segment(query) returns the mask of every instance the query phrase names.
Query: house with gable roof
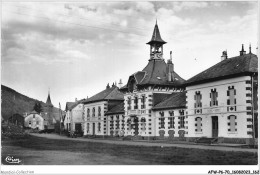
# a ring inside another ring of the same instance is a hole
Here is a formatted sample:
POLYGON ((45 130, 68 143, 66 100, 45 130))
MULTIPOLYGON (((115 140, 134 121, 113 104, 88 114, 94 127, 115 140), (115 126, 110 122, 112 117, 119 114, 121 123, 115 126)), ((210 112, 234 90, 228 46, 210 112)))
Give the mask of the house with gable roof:
POLYGON ((187 107, 188 125, 187 138, 193 140, 200 137, 217 138, 217 142, 227 142, 248 144, 252 138, 256 138, 257 129, 254 124, 258 117, 258 59, 256 55, 251 52, 251 45, 247 55, 244 49, 243 44, 239 56, 228 58, 227 53, 224 51, 220 62, 216 64, 186 81, 187 100, 187 107))
POLYGON ((84 128, 84 111, 83 107, 84 107, 82 103, 85 99, 79 100, 79 102, 76 98, 75 102, 67 102, 66 105, 65 109, 66 113, 64 120, 64 129, 68 131, 73 132, 82 133, 84 128))
POLYGON ((109 123, 107 117, 105 114, 106 112, 117 105, 123 101, 123 94, 116 85, 113 84, 110 88, 109 83, 106 87, 106 89, 83 101, 82 102, 84 105, 84 119, 85 123, 84 128, 84 135, 89 136, 99 136, 108 135, 108 131, 109 123))

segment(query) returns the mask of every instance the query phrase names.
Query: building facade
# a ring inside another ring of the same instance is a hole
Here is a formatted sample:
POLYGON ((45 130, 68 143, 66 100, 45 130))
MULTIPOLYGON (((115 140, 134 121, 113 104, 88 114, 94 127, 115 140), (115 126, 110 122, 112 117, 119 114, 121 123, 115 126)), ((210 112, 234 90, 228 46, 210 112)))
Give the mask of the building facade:
POLYGON ((25 116, 24 121, 24 126, 27 127, 28 127, 33 129, 44 130, 44 118, 39 114, 35 111, 31 111, 33 112, 29 113, 29 115, 25 116))
POLYGON ((192 138, 202 137, 217 138, 219 142, 223 141, 228 142, 248 143, 250 139, 254 137, 253 133, 254 126, 253 121, 257 115, 257 56, 251 53, 245 54, 243 47, 240 56, 222 59, 222 61, 188 80, 186 88, 187 94, 187 100, 188 132, 187 137, 192 138))
POLYGON ((164 58, 163 49, 163 45, 167 43, 161 38, 161 37, 157 23, 156 24, 152 36, 151 40, 147 43, 150 47, 150 57, 147 66, 141 71, 139 71, 130 76, 128 80, 127 85, 120 89, 124 92, 125 121, 126 119, 125 135, 136 136, 140 136, 143 138, 149 138, 153 136, 158 136, 159 132, 157 128, 158 121, 156 117, 158 117, 156 112, 153 112, 153 107, 155 106, 173 93, 181 93, 184 89, 183 85, 185 80, 178 75, 174 70, 174 66, 172 62, 172 56, 170 52, 170 58, 166 63, 164 58))
POLYGON ((64 120, 64 129, 71 132, 83 133, 84 125, 84 106, 81 102, 85 99, 82 100, 73 102, 68 102, 67 101, 65 110, 66 114, 64 120))
POLYGON ((91 97, 87 99, 82 102, 84 105, 84 119, 85 123, 84 128, 84 135, 89 136, 100 136, 109 135, 108 127, 108 119, 105 115, 106 112, 117 105, 123 101, 123 93, 119 91, 118 87, 113 84, 111 88, 108 84, 106 88, 106 89, 91 97))

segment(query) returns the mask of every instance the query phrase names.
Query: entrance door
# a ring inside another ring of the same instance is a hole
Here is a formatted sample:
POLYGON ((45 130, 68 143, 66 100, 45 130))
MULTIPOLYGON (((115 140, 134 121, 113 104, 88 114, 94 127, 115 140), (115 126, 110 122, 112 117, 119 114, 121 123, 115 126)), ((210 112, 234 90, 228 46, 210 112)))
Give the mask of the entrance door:
POLYGON ((134 134, 137 135, 138 135, 138 128, 139 130, 138 125, 138 118, 136 116, 134 119, 134 134))
POLYGON ((212 116, 212 137, 214 138, 218 137, 218 116, 212 116))
POLYGON ((93 123, 93 130, 92 135, 95 135, 95 123, 93 123))
POLYGON ((80 132, 82 132, 82 127, 81 123, 76 123, 75 126, 75 131, 79 133, 80 132))

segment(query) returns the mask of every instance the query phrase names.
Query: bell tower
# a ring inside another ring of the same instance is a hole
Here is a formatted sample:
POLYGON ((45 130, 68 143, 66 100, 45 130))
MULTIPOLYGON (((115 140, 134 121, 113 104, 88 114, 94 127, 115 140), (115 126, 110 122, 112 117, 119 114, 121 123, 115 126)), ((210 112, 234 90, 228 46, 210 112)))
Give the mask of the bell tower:
POLYGON ((163 59, 163 46, 166 42, 163 40, 162 39, 160 35, 159 29, 157 23, 157 19, 156 22, 153 33, 151 40, 147 43, 145 43, 150 45, 150 60, 157 59, 163 59))

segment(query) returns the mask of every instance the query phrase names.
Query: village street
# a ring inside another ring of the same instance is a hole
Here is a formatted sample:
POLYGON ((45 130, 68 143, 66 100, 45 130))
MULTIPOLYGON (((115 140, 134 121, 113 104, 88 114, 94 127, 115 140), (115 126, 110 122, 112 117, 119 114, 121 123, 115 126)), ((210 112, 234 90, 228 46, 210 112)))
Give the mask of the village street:
POLYGON ((257 164, 257 149, 241 148, 230 145, 228 146, 213 146, 205 145, 185 144, 155 143, 140 141, 105 140, 101 139, 70 138, 56 134, 30 134, 29 138, 13 139, 6 139, 2 140, 2 164, 8 164, 6 157, 18 158, 21 162, 22 165, 202 165, 241 165, 245 164, 249 165, 253 165, 257 164))
POLYGON ((89 142, 106 143, 110 144, 127 145, 144 146, 153 147, 151 146, 166 147, 172 147, 187 148, 204 149, 211 150, 228 151, 232 151, 251 152, 256 153, 259 151, 256 149, 246 148, 242 148, 235 144, 215 145, 204 145, 188 144, 182 143, 184 144, 176 143, 157 143, 145 141, 131 141, 111 140, 107 140, 80 138, 70 138, 65 136, 61 136, 57 134, 32 134, 34 133, 30 134, 37 137, 42 137, 52 139, 72 140, 75 140, 89 142))

